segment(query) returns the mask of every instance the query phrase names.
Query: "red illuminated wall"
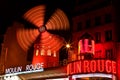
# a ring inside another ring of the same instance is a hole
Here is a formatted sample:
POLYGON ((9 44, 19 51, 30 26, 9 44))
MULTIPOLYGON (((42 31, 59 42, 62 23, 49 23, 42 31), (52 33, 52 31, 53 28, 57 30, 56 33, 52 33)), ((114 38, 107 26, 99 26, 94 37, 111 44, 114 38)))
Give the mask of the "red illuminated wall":
MULTIPOLYGON (((117 62, 117 74, 118 80, 120 80, 120 76, 119 78, 120 72, 120 68, 119 70, 120 64, 119 65, 120 61, 120 57, 119 59, 120 53, 120 47, 118 47, 120 44, 118 44, 117 39, 116 29, 116 25, 114 21, 115 21, 115 17, 114 17, 115 15, 114 10, 112 6, 109 6, 93 11, 83 14, 79 15, 80 16, 75 16, 73 19, 73 27, 74 25, 73 29, 74 33, 73 34, 73 38, 71 39, 73 39, 74 55, 75 53, 77 57, 78 52, 77 51, 78 45, 77 45, 80 39, 78 39, 86 33, 88 33, 94 38, 95 42, 95 52, 93 60, 94 59, 106 59, 109 57, 106 55, 106 51, 110 49, 112 49, 112 53, 113 53, 112 57, 114 57, 111 59, 117 62), (111 16, 112 22, 108 23, 105 23, 105 17, 104 15, 107 14, 111 14, 112 18, 111 16), (101 25, 97 26, 95 26, 95 20, 96 16, 100 16, 101 18, 101 25), (111 31, 112 33, 111 32, 112 36, 112 39, 109 41, 106 40, 106 31, 111 31), (100 42, 96 42, 96 33, 99 32, 101 37, 100 38, 100 42), (91 22, 90 27, 86 28, 86 21, 89 19, 91 22), (78 27, 78 23, 80 23, 81 21, 82 25, 80 26, 79 27, 81 27, 81 30, 78 31, 77 27, 78 27)), ((78 59, 73 59, 76 60, 78 59)))
POLYGON ((117 69, 118 77, 117 75, 118 79, 119 80, 120 80, 120 43, 118 44, 117 45, 117 53, 118 51, 117 56, 117 69))
POLYGON ((45 68, 49 67, 53 67, 58 66, 59 58, 58 50, 57 52, 52 51, 48 52, 48 50, 45 50, 39 47, 41 46, 39 44, 35 44, 34 47, 34 53, 33 57, 32 64, 41 63, 43 63, 44 67, 45 68), (43 51, 42 52, 42 50, 43 50, 43 51), (48 55, 48 53, 49 53, 49 54, 48 55))
MULTIPOLYGON (((100 56, 95 54, 94 58, 95 57, 96 58, 98 57, 105 58, 105 54, 104 53, 106 49, 108 49, 113 48, 113 52, 115 51, 114 49, 116 45, 115 45, 114 41, 116 41, 117 37, 116 39, 115 24, 114 22, 106 24, 104 21, 104 16, 102 16, 109 13, 113 16, 114 16, 114 12, 112 6, 109 6, 98 10, 89 12, 81 15, 79 16, 74 17, 73 20, 73 24, 74 28, 73 26, 73 31, 77 31, 78 23, 81 22, 82 22, 82 26, 79 27, 82 27, 80 31, 76 32, 73 33, 73 39, 74 43, 73 46, 75 51, 77 50, 78 44, 77 46, 80 37, 86 33, 88 33, 94 38, 95 42, 95 53, 98 52, 100 52, 101 55, 100 56), (112 40, 107 42, 106 40, 105 42, 105 31, 108 31, 106 30, 111 30, 112 32, 112 40), (97 26, 93 25, 95 24, 95 17, 97 16, 101 16, 101 24, 103 25, 97 26), (96 43, 96 38, 95 36, 97 32, 100 32, 101 36, 101 41, 98 43, 96 43), (91 21, 91 26, 89 28, 85 28, 86 24, 85 25, 86 20, 87 20, 90 19, 91 21)), ((113 22, 114 21, 114 17, 112 17, 113 22)))

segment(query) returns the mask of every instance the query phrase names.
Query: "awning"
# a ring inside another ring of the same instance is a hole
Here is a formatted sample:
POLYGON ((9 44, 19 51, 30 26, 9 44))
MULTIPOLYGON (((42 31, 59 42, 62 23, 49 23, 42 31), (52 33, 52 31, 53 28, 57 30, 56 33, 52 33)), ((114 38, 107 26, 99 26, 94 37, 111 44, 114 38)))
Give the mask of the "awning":
POLYGON ((22 74, 18 75, 21 79, 26 80, 30 79, 34 79, 47 78, 58 77, 67 76, 67 72, 66 69, 67 71, 66 66, 62 66, 64 67, 60 67, 54 68, 46 69, 42 72, 38 72, 26 74, 22 74))

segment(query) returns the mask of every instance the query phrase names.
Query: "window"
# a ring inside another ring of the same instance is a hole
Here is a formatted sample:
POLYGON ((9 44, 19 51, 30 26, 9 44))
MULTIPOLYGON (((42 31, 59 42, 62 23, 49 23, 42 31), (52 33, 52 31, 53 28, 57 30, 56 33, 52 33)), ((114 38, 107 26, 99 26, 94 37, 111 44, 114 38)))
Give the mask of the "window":
POLYGON ((56 57, 56 53, 57 54, 55 50, 53 53, 53 57, 56 57))
POLYGON ((51 49, 47 50, 47 55, 50 56, 51 56, 51 50, 49 50, 51 49))
POLYGON ((40 50, 36 49, 36 53, 35 53, 37 57, 39 55, 39 51, 40 50))
POLYGON ((101 33, 100 32, 96 32, 95 34, 95 38, 96 42, 97 43, 101 42, 101 33))
POLYGON ((112 39, 112 30, 108 30, 110 31, 105 31, 105 40, 107 41, 111 41, 112 39))
POLYGON ((109 23, 112 22, 112 18, 111 14, 106 14, 105 17, 105 23, 109 23))
POLYGON ((112 49, 108 49, 104 52, 106 53, 106 59, 111 59, 112 61, 115 57, 115 55, 113 55, 113 50, 112 49))
POLYGON ((45 55, 45 50, 43 49, 41 49, 41 53, 39 54, 44 55, 45 55))
POLYGON ((82 22, 79 22, 77 25, 77 31, 81 31, 82 29, 82 22))
POLYGON ((89 18, 86 22, 86 28, 89 28, 91 26, 91 22, 89 18))
POLYGON ((95 18, 95 26, 97 26, 101 25, 101 18, 102 17, 98 16, 96 17, 95 18))

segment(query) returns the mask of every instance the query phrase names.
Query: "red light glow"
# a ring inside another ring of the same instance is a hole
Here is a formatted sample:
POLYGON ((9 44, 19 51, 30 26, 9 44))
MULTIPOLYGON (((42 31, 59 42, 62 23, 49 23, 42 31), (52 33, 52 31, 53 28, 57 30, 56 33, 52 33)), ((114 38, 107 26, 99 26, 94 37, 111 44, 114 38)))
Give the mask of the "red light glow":
POLYGON ((70 44, 66 44, 66 48, 70 48, 70 44))
POLYGON ((99 73, 103 72, 104 74, 104 72, 114 74, 116 74, 116 62, 109 60, 80 60, 82 61, 78 61, 71 63, 70 62, 67 66, 67 73, 68 75, 80 73, 82 74, 83 73, 91 73, 92 72, 93 73, 98 72, 96 73, 101 72, 99 73))
POLYGON ((78 53, 82 54, 87 53, 95 54, 94 53, 94 40, 84 39, 82 40, 80 40, 78 44, 78 53))

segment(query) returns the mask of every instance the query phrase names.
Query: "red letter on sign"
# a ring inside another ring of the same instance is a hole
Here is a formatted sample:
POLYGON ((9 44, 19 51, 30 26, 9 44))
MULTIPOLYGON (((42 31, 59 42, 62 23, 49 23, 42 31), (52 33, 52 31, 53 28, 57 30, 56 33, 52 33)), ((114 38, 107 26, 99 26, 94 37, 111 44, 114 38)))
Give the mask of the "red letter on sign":
POLYGON ((73 70, 74 70, 72 67, 73 64, 71 63, 67 65, 67 73, 68 75, 73 74, 73 70), (72 68, 72 69, 71 70, 71 68, 72 68))
POLYGON ((105 65, 107 74, 108 73, 112 72, 112 65, 110 60, 106 60, 106 64, 105 65))
POLYGON ((77 62, 76 63, 76 68, 73 69, 75 69, 75 73, 81 73, 81 61, 77 62))
POLYGON ((103 72, 104 70, 104 60, 98 60, 98 64, 97 67, 98 65, 98 70, 99 72, 103 72))
POLYGON ((85 60, 83 65, 84 73, 89 72, 90 72, 89 65, 89 61, 87 61, 85 60))
POLYGON ((67 75, 71 74, 70 73, 70 64, 68 64, 67 67, 67 75))
POLYGON ((96 61, 94 60, 93 59, 90 63, 90 68, 91 72, 96 72, 96 61))
POLYGON ((74 63, 70 63, 69 67, 70 71, 70 74, 73 74, 74 72, 74 63))
POLYGON ((116 74, 116 62, 112 61, 112 73, 115 74, 116 74))

